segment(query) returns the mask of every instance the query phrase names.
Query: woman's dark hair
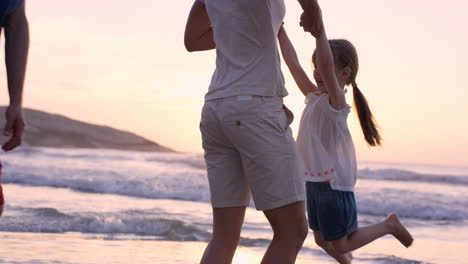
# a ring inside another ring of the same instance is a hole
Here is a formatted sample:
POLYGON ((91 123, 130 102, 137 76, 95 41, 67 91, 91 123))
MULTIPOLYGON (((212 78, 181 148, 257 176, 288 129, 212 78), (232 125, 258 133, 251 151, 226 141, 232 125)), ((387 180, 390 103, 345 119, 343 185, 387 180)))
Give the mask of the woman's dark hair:
POLYGON ((350 68, 352 72, 346 85, 352 85, 353 89, 353 93, 354 103, 365 139, 368 144, 372 146, 381 145, 381 137, 377 128, 377 126, 366 99, 357 86, 356 79, 359 67, 358 55, 356 50, 352 43, 343 39, 336 39, 332 40, 328 40, 334 57, 335 68, 342 69, 346 67, 350 68))

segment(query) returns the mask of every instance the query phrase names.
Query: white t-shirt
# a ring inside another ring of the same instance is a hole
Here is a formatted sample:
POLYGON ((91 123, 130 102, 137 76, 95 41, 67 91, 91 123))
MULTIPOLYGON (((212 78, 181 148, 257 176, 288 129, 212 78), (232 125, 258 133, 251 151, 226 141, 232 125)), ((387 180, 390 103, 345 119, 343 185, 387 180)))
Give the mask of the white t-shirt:
POLYGON ((277 35, 285 14, 285 7, 284 0, 205 0, 207 10, 213 29, 217 55, 216 60, 216 69, 212 77, 211 84, 205 98, 207 100, 243 95, 274 96, 282 97, 287 95, 280 66, 280 58, 278 50, 277 35))
POLYGON ((303 163, 303 171, 306 181, 313 182, 321 182, 330 180, 331 187, 335 190, 348 191, 353 191, 357 177, 357 165, 354 145, 347 124, 347 118, 350 112, 350 106, 348 105, 342 109, 338 110, 334 109, 330 104, 328 94, 315 95, 314 93, 309 93, 306 98, 306 106, 302 115, 297 140, 297 147, 299 155, 303 163))

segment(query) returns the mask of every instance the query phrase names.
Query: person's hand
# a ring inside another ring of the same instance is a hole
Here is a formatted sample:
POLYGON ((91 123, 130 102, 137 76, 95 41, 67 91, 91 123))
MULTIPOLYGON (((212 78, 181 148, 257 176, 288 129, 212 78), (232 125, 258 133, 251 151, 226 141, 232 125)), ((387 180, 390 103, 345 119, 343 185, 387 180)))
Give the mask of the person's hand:
POLYGON ((22 108, 21 106, 11 105, 6 109, 5 115, 6 119, 6 123, 4 129, 3 134, 8 137, 11 137, 7 142, 3 144, 2 149, 5 151, 9 151, 19 146, 22 142, 25 125, 22 108))
POLYGON ((280 36, 284 31, 284 21, 283 21, 280 27, 278 32, 278 36, 280 36))
POLYGON ((302 8, 303 6, 304 11, 301 16, 300 26, 303 27, 304 31, 309 32, 316 38, 320 37, 323 31, 323 24, 321 8, 316 0, 305 1, 301 2, 302 8))

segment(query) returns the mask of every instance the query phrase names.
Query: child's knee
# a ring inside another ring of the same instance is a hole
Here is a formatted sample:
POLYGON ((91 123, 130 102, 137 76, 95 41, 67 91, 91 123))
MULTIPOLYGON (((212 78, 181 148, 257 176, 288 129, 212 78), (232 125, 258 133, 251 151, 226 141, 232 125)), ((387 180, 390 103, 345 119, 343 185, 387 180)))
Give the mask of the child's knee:
POLYGON ((343 241, 339 240, 338 241, 334 241, 331 243, 335 251, 339 254, 346 254, 350 252, 350 251, 347 244, 343 241))
POLYGON ((316 237, 315 239, 315 243, 320 247, 324 249, 325 249, 329 246, 326 241, 325 241, 322 239, 320 239, 316 237))
POLYGON ((315 243, 320 247, 326 251, 328 252, 330 251, 334 251, 334 248, 331 242, 326 241, 322 238, 317 235, 316 237, 315 235, 315 243))

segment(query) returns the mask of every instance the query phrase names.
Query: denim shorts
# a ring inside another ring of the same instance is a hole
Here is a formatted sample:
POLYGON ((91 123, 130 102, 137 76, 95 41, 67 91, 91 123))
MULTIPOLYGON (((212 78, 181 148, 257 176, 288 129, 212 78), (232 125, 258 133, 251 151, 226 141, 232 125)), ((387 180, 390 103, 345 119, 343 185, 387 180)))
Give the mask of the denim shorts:
POLYGON ((357 230, 358 226, 357 217, 357 211, 354 193, 345 191, 333 190, 329 183, 306 182, 307 202, 307 210, 309 226, 313 231, 320 231, 322 236, 325 241, 334 241, 346 236, 357 230))
POLYGON ((0 27, 3 27, 4 23, 4 19, 9 15, 16 9, 21 6, 24 2, 24 0, 1 0, 0 3, 0 27))

